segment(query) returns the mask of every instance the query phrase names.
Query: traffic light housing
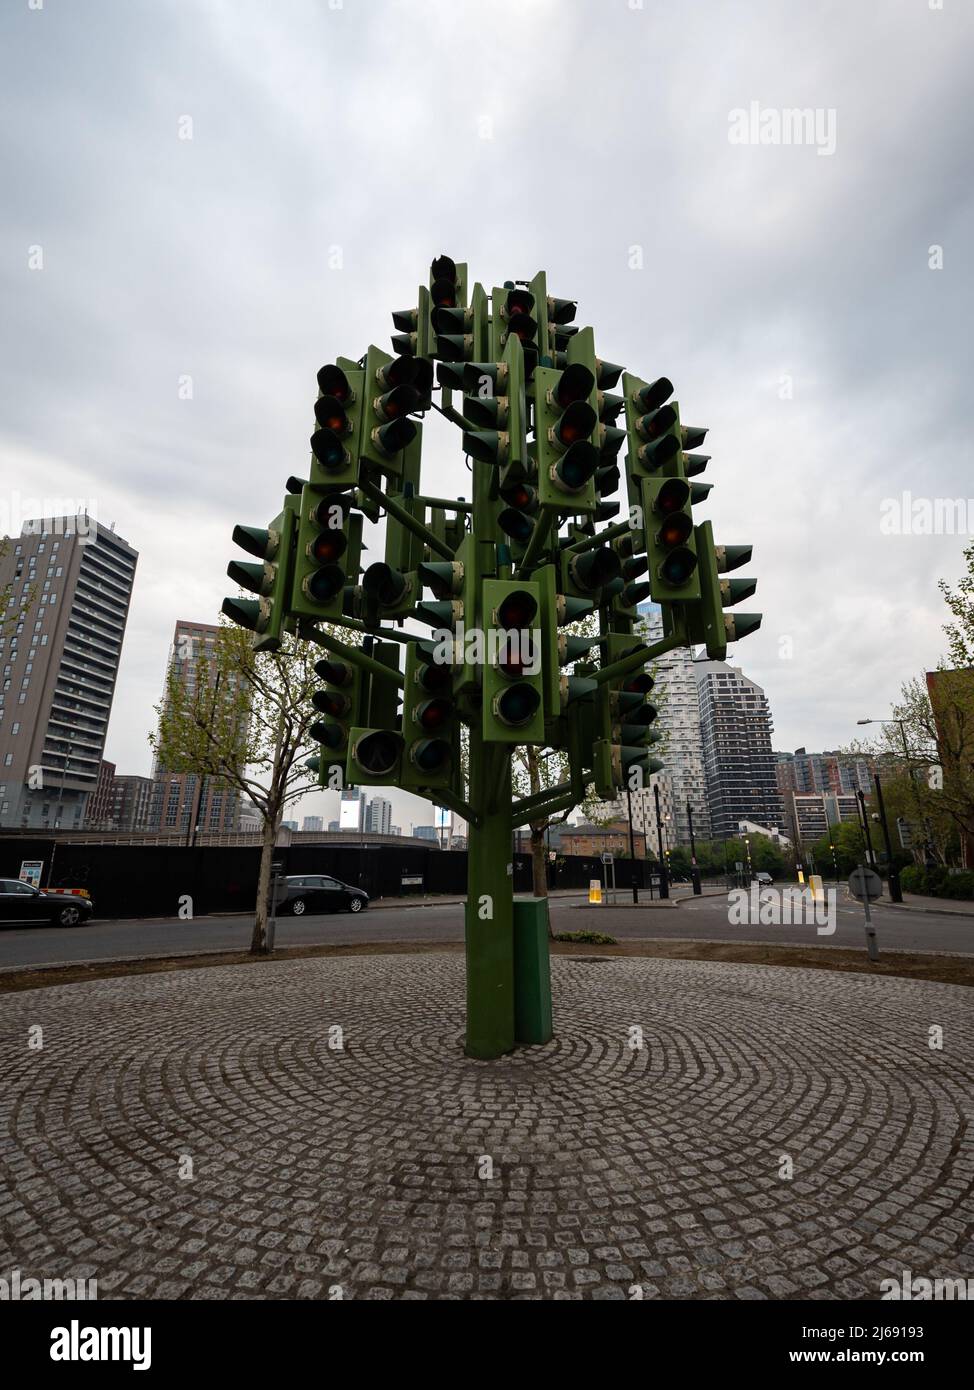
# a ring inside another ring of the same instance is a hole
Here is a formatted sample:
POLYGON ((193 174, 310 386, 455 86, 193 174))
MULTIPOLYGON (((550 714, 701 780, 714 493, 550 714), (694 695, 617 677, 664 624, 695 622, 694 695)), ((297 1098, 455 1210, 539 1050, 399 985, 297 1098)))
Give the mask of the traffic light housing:
POLYGON ((430 645, 410 642, 406 650, 402 724, 403 744, 401 786, 411 789, 450 789, 459 773, 459 721, 453 690, 453 670, 450 664, 434 660, 430 645))
POLYGON ((536 582, 486 579, 483 584, 483 626, 486 642, 483 670, 482 728, 484 741, 515 744, 544 743, 544 690, 540 588, 536 582))
POLYGON ((361 556, 363 517, 352 510, 352 494, 322 493, 309 484, 304 487, 296 500, 300 510, 292 580, 287 606, 289 614, 314 620, 338 620, 349 613, 352 589, 357 583, 361 556))
POLYGON ((724 579, 724 574, 750 561, 752 549, 749 545, 718 547, 714 542, 711 521, 706 521, 696 528, 696 548, 699 561, 701 601, 689 609, 689 634, 692 641, 704 644, 711 660, 725 660, 728 643, 738 640, 760 627, 762 614, 731 614, 724 611, 725 606, 731 606, 754 594, 757 581, 750 579, 724 579))
POLYGON ((602 462, 599 445, 598 393, 592 329, 585 329, 570 340, 563 370, 541 366, 535 371, 533 383, 537 485, 540 506, 564 514, 576 515, 595 512, 597 504, 595 476, 602 462))
POLYGON ((312 705, 321 717, 310 726, 309 733, 321 746, 319 757, 319 784, 340 790, 344 783, 344 773, 349 746, 350 731, 362 718, 368 681, 360 668, 352 663, 332 656, 317 661, 314 668, 325 684, 312 694, 312 705))
POLYGON ((669 476, 645 479, 641 486, 645 541, 648 560, 648 578, 653 600, 660 603, 699 600, 701 591, 696 543, 691 509, 693 500, 692 485, 677 473, 669 476))
POLYGON ((350 730, 346 767, 346 785, 357 786, 373 785, 377 786, 400 785, 403 738, 399 731, 364 727, 354 727, 350 730))
POLYGON ((256 652, 275 651, 280 648, 287 615, 287 607, 292 579, 298 499, 288 495, 281 514, 264 529, 237 525, 232 536, 234 543, 258 560, 257 564, 232 560, 227 567, 227 576, 257 596, 254 600, 226 597, 220 610, 235 623, 254 633, 251 645, 256 652))

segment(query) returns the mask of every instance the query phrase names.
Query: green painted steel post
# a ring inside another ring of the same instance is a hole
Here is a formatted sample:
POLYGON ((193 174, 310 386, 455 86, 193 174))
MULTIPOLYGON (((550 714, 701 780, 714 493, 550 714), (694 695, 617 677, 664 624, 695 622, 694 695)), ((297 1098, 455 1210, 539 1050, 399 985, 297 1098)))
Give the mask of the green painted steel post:
POLYGON ((551 1040, 553 1033, 548 924, 548 898, 516 897, 513 906, 515 995, 515 1037, 519 1044, 544 1044, 551 1040))
POLYGON ((465 918, 467 1005, 466 1056, 483 1059, 495 1058, 513 1050, 515 1042, 514 987, 513 875, 510 871, 512 830, 510 750, 498 745, 484 745, 479 728, 474 723, 470 737, 471 804, 481 815, 481 824, 468 826, 468 889, 465 918), (490 804, 493 787, 498 792, 495 804, 490 804))

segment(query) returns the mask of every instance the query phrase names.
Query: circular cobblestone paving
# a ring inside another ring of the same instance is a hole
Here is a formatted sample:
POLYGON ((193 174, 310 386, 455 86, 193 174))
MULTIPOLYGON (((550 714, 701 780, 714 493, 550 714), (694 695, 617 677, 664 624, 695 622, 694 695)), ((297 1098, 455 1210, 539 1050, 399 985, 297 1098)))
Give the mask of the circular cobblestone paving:
POLYGON ((557 1039, 490 1064, 462 1055, 463 962, 459 956, 432 954, 306 960, 104 980, 0 998, 0 1276, 97 1277, 99 1297, 877 1298, 884 1277, 972 1277, 972 1145, 966 1130, 974 1075, 971 993, 959 987, 850 974, 652 959, 554 960, 557 1039))

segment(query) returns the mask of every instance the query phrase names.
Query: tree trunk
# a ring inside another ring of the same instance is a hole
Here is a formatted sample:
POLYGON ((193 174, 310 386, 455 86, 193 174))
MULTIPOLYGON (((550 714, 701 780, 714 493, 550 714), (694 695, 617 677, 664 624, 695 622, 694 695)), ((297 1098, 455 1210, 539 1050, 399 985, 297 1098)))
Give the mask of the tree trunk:
POLYGON ((268 955, 267 935, 268 913, 273 856, 276 839, 278 816, 265 820, 263 828, 255 918, 250 954, 268 955))

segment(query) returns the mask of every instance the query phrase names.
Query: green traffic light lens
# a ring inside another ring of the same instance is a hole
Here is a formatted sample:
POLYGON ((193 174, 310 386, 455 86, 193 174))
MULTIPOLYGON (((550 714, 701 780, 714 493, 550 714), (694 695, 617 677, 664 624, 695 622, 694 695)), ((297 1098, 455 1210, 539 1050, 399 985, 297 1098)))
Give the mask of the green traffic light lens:
POLYGON ((302 586, 307 596, 314 602, 325 603, 337 596, 343 589, 345 581, 345 573, 339 565, 328 564, 306 577, 302 586))
POLYGON ((540 706, 540 694, 533 686, 522 682, 507 689, 495 696, 493 704, 495 715, 505 726, 515 728, 520 727, 531 721, 540 706))
POLYGON ((331 429, 321 429, 314 432, 311 438, 311 448, 316 459, 327 472, 338 472, 346 466, 349 457, 343 443, 331 429))
POLYGON ((373 432, 372 438, 378 447, 391 456, 399 452, 410 444, 416 436, 417 432, 415 423, 406 417, 401 417, 377 427, 373 432))
POLYGON ((410 750, 410 759, 420 771, 431 774, 443 772, 449 767, 452 755, 449 743, 441 739, 427 739, 416 742, 410 750))
POLYGON ((568 492, 579 492, 595 474, 599 461, 598 451, 587 441, 581 440, 571 446, 567 453, 555 464, 555 481, 562 490, 568 492))
POLYGON ((511 507, 501 512, 498 517, 498 524, 500 528, 509 538, 525 545, 533 533, 535 523, 531 518, 515 508, 511 507))
POLYGON ((679 586, 685 583, 693 573, 697 565, 697 556, 687 548, 680 546, 669 553, 659 566, 659 573, 664 582, 673 586, 679 586))

